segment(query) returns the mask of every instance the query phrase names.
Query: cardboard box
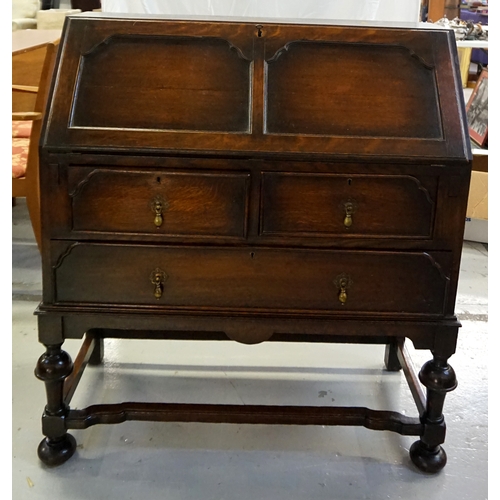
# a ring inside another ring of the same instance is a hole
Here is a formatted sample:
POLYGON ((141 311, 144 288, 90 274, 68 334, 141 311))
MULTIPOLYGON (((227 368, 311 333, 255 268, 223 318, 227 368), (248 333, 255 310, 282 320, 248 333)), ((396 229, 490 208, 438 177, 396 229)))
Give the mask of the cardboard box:
POLYGON ((488 172, 472 171, 470 188, 466 215, 470 218, 486 220, 488 219, 488 172))
POLYGON ((488 243, 488 172, 472 171, 471 182, 469 194, 465 227, 464 239, 468 241, 473 241, 483 243, 488 243))
POLYGON ((488 151, 481 149, 473 149, 473 158, 472 169, 473 171, 488 172, 488 151))

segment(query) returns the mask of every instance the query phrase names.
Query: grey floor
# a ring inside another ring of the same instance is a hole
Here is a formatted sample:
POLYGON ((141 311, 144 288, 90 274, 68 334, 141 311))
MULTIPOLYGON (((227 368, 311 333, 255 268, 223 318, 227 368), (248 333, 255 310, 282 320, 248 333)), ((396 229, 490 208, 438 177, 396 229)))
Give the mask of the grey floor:
MULTIPOLYGON (((482 243, 465 242, 457 309, 463 325, 456 354, 450 359, 459 379, 459 387, 447 397, 445 407, 448 429, 445 447, 449 462, 441 473, 431 476, 418 472, 409 461, 408 450, 415 438, 355 427, 285 426, 127 422, 119 425, 102 425, 72 432, 78 443, 77 452, 66 464, 54 469, 44 467, 37 458, 36 448, 41 438, 40 418, 45 401, 43 384, 34 378, 33 369, 43 349, 37 340, 36 321, 33 312, 41 296, 40 260, 23 199, 13 208, 12 245, 12 499, 84 499, 247 500, 370 499, 483 500, 488 498, 488 344, 487 340, 488 298, 487 294, 488 250, 482 243)), ((367 406, 376 409, 396 410, 411 416, 418 416, 402 373, 383 372, 383 347, 371 346, 261 344, 256 346, 244 346, 235 343, 107 340, 104 365, 87 369, 71 403, 74 408, 96 403, 130 401, 204 402, 209 403, 367 406)), ((420 365, 431 357, 428 351, 411 351, 414 363, 420 365)), ((68 340, 64 346, 74 359, 81 342, 68 340)))

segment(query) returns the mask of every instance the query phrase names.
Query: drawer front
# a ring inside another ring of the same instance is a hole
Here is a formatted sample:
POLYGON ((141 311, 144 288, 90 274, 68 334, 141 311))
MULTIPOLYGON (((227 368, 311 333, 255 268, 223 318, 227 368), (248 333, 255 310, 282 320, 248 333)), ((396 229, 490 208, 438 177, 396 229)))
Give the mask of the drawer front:
POLYGON ((437 179, 433 177, 425 177, 425 185, 415 177, 407 175, 353 175, 292 173, 282 172, 263 172, 262 177, 262 192, 260 230, 262 235, 278 235, 294 237, 325 237, 354 236, 358 238, 432 238, 434 206, 437 188, 437 179))
POLYGON ((303 250, 258 248, 214 248, 138 245, 78 243, 71 245, 67 243, 54 267, 55 289, 55 301, 108 304, 132 304, 207 310, 211 309, 331 312, 400 313, 442 315, 449 281, 444 272, 449 268, 450 256, 443 252, 431 255, 420 252, 380 252, 303 250))
POLYGON ((245 172, 231 172, 225 173, 145 171, 140 171, 103 168, 69 167, 69 179, 73 230, 118 233, 132 233, 177 236, 219 236, 245 238, 247 229, 248 195, 250 174, 245 172))

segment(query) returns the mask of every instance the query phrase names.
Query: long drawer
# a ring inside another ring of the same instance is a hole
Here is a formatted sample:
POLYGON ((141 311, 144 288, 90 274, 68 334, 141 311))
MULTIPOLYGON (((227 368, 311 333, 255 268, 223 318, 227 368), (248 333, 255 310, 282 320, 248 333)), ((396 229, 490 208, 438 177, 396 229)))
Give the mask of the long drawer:
POLYGON ((56 303, 94 303, 104 305, 139 305, 201 309, 342 312, 364 312, 443 315, 449 279, 446 275, 451 256, 446 252, 436 252, 431 255, 423 252, 378 252, 310 250, 249 247, 245 248, 193 247, 58 242, 60 256, 53 268, 55 288, 54 293, 56 303))

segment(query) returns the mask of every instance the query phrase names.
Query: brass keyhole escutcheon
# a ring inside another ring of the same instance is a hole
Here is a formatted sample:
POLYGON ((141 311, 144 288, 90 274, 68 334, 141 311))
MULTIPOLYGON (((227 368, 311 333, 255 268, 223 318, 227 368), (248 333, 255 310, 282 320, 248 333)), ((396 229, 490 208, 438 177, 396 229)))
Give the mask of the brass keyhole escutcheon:
POLYGON ((166 209, 168 205, 165 199, 161 196, 157 196, 151 201, 150 205, 151 209, 154 214, 154 224, 158 230, 163 223, 164 219, 163 213, 166 209))
POLYGON ((162 296, 165 282, 168 277, 164 271, 159 268, 157 268, 151 272, 150 277, 150 281, 154 286, 154 296, 158 301, 162 296))
POLYGON ((338 289, 339 289, 338 298, 342 306, 346 304, 348 297, 347 293, 347 289, 349 288, 352 283, 352 281, 348 275, 343 273, 335 278, 335 283, 338 289))
POLYGON ((352 226, 353 222, 353 215, 356 210, 357 206, 355 202, 351 200, 345 202, 343 207, 344 209, 345 216, 344 221, 344 225, 346 229, 348 229, 352 226))

